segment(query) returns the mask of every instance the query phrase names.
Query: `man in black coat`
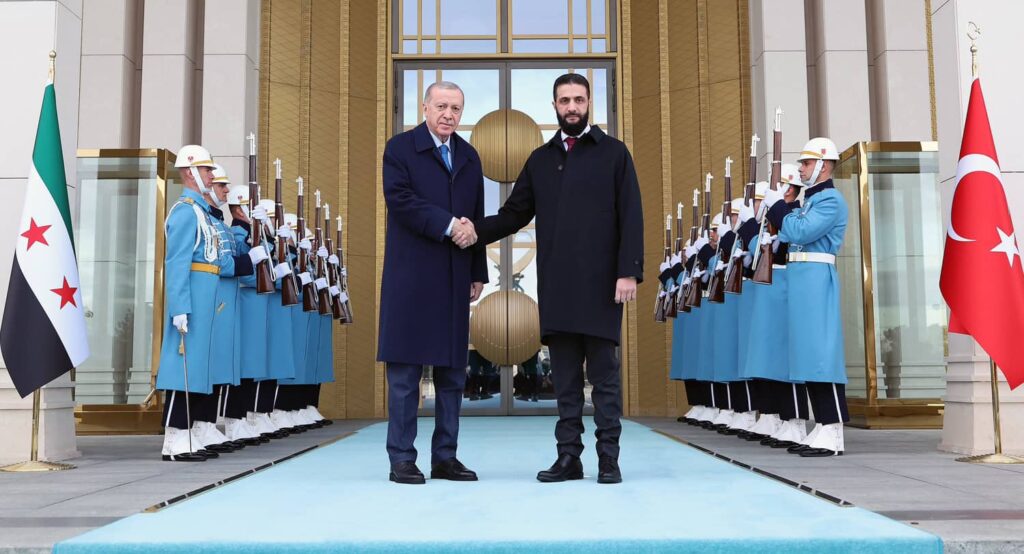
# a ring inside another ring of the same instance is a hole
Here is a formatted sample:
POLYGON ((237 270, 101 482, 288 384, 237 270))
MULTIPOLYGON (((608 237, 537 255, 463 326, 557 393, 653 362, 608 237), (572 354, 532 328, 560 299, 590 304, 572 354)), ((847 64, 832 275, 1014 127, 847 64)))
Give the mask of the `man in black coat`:
MULTIPOLYGON (((561 129, 550 141, 533 151, 517 180, 511 195, 496 215, 474 221, 480 246, 517 232, 536 216, 539 309, 542 340, 549 347, 559 418, 555 431, 559 458, 550 468, 537 474, 541 482, 555 482, 582 478, 584 365, 593 390, 600 483, 616 483, 622 481, 618 465, 622 404, 619 365, 616 349, 620 341, 623 303, 634 300, 643 269, 643 228, 640 192, 632 159, 624 143, 589 125, 590 83, 580 74, 565 74, 554 81, 554 105, 561 129)), ((467 242, 457 232, 454 238, 459 245, 467 242)))
POLYGON ((423 365, 432 365, 435 390, 435 429, 432 439, 432 478, 467 481, 478 478, 456 458, 459 417, 468 359, 469 304, 478 298, 487 280, 486 252, 460 249, 453 241, 454 234, 473 237, 472 230, 464 230, 460 217, 482 217, 485 209, 481 160, 473 147, 455 133, 462 114, 464 95, 454 83, 440 82, 428 86, 423 105, 426 122, 389 140, 383 156, 383 192, 388 210, 381 292, 378 360, 387 363, 389 421, 387 447, 391 467, 390 480, 400 483, 421 484, 426 480, 416 465, 417 410, 423 365))

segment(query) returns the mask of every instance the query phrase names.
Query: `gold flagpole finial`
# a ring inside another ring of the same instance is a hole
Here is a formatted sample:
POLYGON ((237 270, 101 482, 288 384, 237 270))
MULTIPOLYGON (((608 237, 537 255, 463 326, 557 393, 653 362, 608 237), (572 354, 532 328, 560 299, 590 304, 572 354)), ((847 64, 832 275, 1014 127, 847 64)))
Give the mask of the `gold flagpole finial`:
POLYGON ((49 80, 52 83, 55 77, 55 59, 57 54, 53 49, 49 53, 49 68, 48 72, 49 80))
POLYGON ((978 73, 977 54, 978 50, 975 42, 981 33, 980 27, 972 21, 968 23, 968 29, 967 36, 971 42, 970 50, 972 61, 972 77, 977 77, 978 73))

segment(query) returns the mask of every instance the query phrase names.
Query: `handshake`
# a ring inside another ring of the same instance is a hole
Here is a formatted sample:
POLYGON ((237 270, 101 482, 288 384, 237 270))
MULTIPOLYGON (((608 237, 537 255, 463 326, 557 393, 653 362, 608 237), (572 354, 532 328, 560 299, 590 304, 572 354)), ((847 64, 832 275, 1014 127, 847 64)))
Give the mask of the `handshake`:
POLYGON ((468 248, 476 243, 478 238, 473 222, 466 217, 462 217, 453 222, 450 236, 453 242, 462 249, 468 248))

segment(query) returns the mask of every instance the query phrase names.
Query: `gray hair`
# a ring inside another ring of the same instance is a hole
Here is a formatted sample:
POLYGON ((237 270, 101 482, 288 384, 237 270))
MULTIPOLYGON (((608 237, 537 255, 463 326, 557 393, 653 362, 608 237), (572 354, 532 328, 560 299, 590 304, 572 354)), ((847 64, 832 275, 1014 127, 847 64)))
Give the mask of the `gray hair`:
POLYGON ((428 86, 425 92, 424 99, 424 103, 428 102, 432 92, 435 88, 447 90, 456 90, 465 95, 461 88, 455 83, 448 81, 437 81, 428 86))

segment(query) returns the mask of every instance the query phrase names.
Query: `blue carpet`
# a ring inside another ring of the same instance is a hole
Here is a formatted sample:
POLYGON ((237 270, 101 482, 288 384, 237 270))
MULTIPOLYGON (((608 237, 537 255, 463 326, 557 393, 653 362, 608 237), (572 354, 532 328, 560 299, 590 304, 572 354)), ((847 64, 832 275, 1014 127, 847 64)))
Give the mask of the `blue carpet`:
MULTIPOLYGON (((388 483, 384 445, 387 424, 375 424, 346 439, 152 514, 138 514, 55 545, 55 553, 181 552, 483 552, 516 551, 565 553, 568 549, 607 552, 764 552, 942 553, 941 539, 861 508, 843 508, 716 459, 631 422, 624 422, 621 461, 625 482, 620 485, 598 485, 592 437, 584 456, 586 480, 556 484, 538 484, 534 474, 554 460, 553 417, 517 417, 513 418, 463 418, 459 457, 482 476, 478 483, 429 482, 424 486, 405 486, 388 483)), ((421 420, 418 443, 422 469, 428 469, 431 420, 421 420)))

